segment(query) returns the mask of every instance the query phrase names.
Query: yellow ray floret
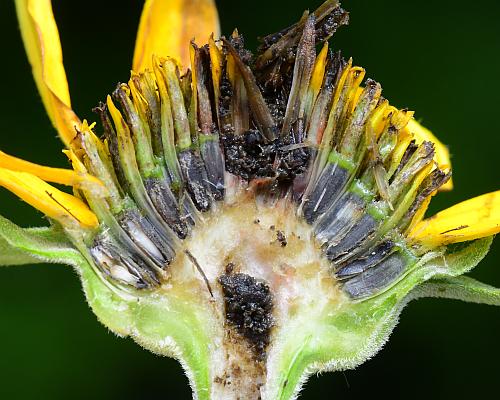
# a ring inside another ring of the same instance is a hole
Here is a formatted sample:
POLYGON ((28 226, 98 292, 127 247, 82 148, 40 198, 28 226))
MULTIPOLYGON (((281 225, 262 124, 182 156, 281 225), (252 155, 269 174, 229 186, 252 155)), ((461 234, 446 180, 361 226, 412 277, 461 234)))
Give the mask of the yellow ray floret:
POLYGON ((86 204, 76 197, 61 191, 48 184, 34 175, 24 172, 12 171, 4 168, 0 168, 0 185, 12 192, 29 204, 42 212, 49 217, 67 226, 73 226, 76 224, 84 228, 96 228, 98 225, 98 220, 94 213, 88 208, 86 204))
POLYGON ((65 72, 62 59, 62 53, 57 26, 54 19, 50 0, 16 0, 16 9, 24 44, 32 69, 34 78, 48 115, 63 141, 68 145, 76 134, 75 126, 79 126, 79 120, 71 108, 70 96, 65 72))
POLYGON ((77 172, 73 170, 43 166, 23 160, 0 151, 0 167, 13 171, 26 172, 36 176, 46 181, 75 187, 76 188, 92 192, 95 196, 105 196, 107 191, 103 184, 98 179, 91 175, 77 172))
POLYGON ((447 244, 472 240, 496 234, 500 232, 500 191, 496 191, 460 203, 416 224, 409 236, 413 239, 429 247, 434 247, 447 244))
MULTIPOLYGON (((424 141, 429 141, 434 143, 435 147, 435 159, 437 164, 440 169, 444 170, 448 170, 451 168, 451 164, 449 151, 447 147, 437 139, 437 137, 428 129, 419 124, 415 119, 411 119, 408 123, 407 128, 409 132, 413 134, 418 144, 424 141)), ((450 190, 454 189, 453 188, 452 178, 447 183, 440 188, 440 191, 450 190)))
POLYGON ((198 41, 205 42, 212 32, 217 38, 220 34, 217 10, 213 0, 146 0, 139 25, 133 61, 133 71, 140 72, 146 68, 151 68, 152 56, 165 57, 169 56, 178 60, 184 67, 189 66, 189 42, 194 38, 198 41))

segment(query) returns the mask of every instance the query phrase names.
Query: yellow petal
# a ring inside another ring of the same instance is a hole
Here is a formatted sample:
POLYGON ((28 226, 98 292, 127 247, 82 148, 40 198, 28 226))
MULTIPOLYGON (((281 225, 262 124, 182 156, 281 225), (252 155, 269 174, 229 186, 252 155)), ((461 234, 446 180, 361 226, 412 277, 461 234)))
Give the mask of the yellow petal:
POLYGON ((313 103, 314 103, 323 83, 324 76, 326 67, 328 52, 328 42, 325 42, 319 54, 316 59, 310 82, 310 88, 313 93, 313 103))
POLYGON ((392 153, 391 157, 390 166, 387 176, 391 178, 399 165, 406 150, 408 146, 413 139, 413 136, 409 132, 405 126, 398 134, 397 139, 397 143, 392 153))
POLYGON ((22 36, 28 58, 32 68, 34 78, 48 115, 65 144, 69 145, 76 134, 75 126, 79 126, 79 120, 72 110, 67 81, 62 59, 62 53, 57 26, 54 19, 50 0, 16 0, 16 8, 22 36))
POLYGON ((422 205, 418 209, 413 217, 409 226, 407 229, 407 232, 413 232, 416 226, 421 222, 424 217, 426 212, 435 193, 433 193, 427 197, 422 203, 422 205))
MULTIPOLYGON (((441 142, 437 138, 432 132, 418 123, 415 119, 411 119, 408 123, 407 127, 409 131, 413 134, 418 144, 424 141, 432 141, 435 145, 435 159, 437 163, 439 168, 443 170, 449 170, 451 166, 450 156, 448 148, 441 142)), ((440 188, 440 191, 453 190, 453 184, 451 178, 447 183, 440 188)))
POLYGON ((139 72, 152 66, 152 56, 165 57, 169 56, 176 59, 185 67, 189 66, 189 46, 191 39, 195 38, 198 44, 205 44, 212 32, 217 38, 220 34, 219 23, 217 9, 213 0, 146 0, 140 21, 133 60, 133 70, 139 72))
POLYGON ((388 117, 393 108, 390 107, 387 100, 383 100, 375 109, 370 117, 368 126, 367 131, 369 146, 375 147, 373 144, 379 137, 383 131, 388 117))
MULTIPOLYGON (((214 37, 212 34, 209 39, 209 51, 211 63, 211 71, 212 75, 213 87, 215 98, 215 104, 219 104, 220 94, 220 84, 222 77, 222 57, 221 50, 217 46, 214 39, 214 37)), ((219 118, 219 107, 216 107, 217 118, 219 118)))
POLYGON ((365 69, 355 66, 349 71, 352 76, 352 84, 348 96, 347 102, 349 105, 350 112, 353 112, 363 91, 363 87, 360 87, 366 73, 365 69))
POLYGON ((4 168, 0 168, 0 186, 4 187, 15 194, 27 203, 41 211, 49 217, 58 221, 64 225, 71 226, 77 224, 84 228, 96 228, 98 225, 98 221, 95 215, 81 200, 76 197, 61 191, 53 187, 34 175, 24 172, 12 171, 4 168))
POLYGON ((103 184, 96 178, 88 174, 79 173, 73 170, 58 168, 46 167, 23 160, 0 151, 0 167, 13 171, 26 172, 36 176, 46 181, 75 187, 76 189, 88 190, 92 191, 94 194, 104 196, 107 191, 103 184))
POLYGON ((352 58, 350 58, 341 75, 337 83, 333 97, 330 115, 334 115, 338 102, 346 81, 350 73, 352 66, 352 62, 353 62, 352 58))
POLYGON ((465 201, 443 211, 428 219, 421 221, 415 226, 410 234, 410 237, 428 247, 434 247, 447 244, 472 240, 496 234, 500 232, 500 190, 465 201))
POLYGON ((194 99, 194 115, 198 115, 198 81, 196 64, 197 60, 196 49, 196 43, 191 43, 189 47, 189 53, 191 69, 192 85, 191 84, 192 92, 192 99, 194 99))

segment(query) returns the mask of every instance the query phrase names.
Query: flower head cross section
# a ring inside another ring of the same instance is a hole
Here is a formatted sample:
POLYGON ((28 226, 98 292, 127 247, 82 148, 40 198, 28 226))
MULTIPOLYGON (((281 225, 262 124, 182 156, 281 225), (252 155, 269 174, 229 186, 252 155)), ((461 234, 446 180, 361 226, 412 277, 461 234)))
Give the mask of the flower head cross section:
POLYGON ((293 399, 307 376, 313 372, 354 368, 376 353, 388 338, 403 307, 412 299, 424 296, 440 296, 499 305, 500 291, 463 276, 486 255, 493 235, 500 231, 500 192, 486 194, 459 204, 426 219, 425 213, 432 197, 439 191, 452 189, 449 151, 430 131, 415 121, 413 111, 395 108, 382 95, 381 84, 365 77, 365 70, 329 47, 328 40, 348 22, 349 16, 336 0, 329 0, 288 28, 264 37, 255 54, 246 49, 243 37, 236 29, 228 38, 220 35, 215 4, 209 0, 146 0, 140 22, 131 77, 95 108, 101 127, 80 119, 71 106, 59 39, 50 0, 16 0, 16 7, 26 50, 46 112, 63 141, 72 169, 63 169, 37 165, 0 152, 0 184, 46 215, 52 226, 46 229, 22 229, 2 217, 0 221, 0 265, 46 262, 65 263, 77 268, 88 302, 100 321, 119 336, 130 336, 150 351, 177 358, 184 366, 197 399, 293 399), (73 187, 72 195, 55 187, 54 183, 73 187))

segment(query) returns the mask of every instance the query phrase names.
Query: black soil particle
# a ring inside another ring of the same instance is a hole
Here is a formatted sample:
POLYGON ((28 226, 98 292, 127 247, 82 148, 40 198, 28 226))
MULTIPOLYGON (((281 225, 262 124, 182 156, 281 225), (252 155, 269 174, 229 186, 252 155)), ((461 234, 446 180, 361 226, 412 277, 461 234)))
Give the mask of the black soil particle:
POLYGON ((266 349, 269 343, 271 330, 274 324, 272 315, 273 303, 272 295, 269 288, 265 283, 257 281, 254 277, 242 273, 228 274, 227 273, 218 277, 218 281, 222 287, 225 305, 225 311, 226 323, 237 331, 241 336, 245 338, 253 352, 257 360, 265 359, 266 349))
POLYGON ((287 240, 285 235, 282 231, 278 230, 277 233, 277 239, 280 244, 282 247, 286 247, 287 245, 287 240))
POLYGON ((226 170, 247 180, 251 180, 257 178, 274 178, 279 181, 290 182, 297 176, 305 172, 309 163, 310 153, 310 149, 306 147, 295 147, 284 144, 282 138, 277 138, 272 141, 266 140, 258 130, 250 130, 240 135, 227 134, 222 136, 222 142, 225 154, 226 170))

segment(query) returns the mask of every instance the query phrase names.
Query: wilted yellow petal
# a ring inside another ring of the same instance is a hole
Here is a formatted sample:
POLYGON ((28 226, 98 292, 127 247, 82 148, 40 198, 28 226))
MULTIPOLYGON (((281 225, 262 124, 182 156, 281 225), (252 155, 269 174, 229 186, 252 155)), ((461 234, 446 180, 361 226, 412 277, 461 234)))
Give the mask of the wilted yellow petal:
POLYGON ((415 226, 410 234, 410 237, 426 246, 431 247, 453 243, 467 241, 493 235, 500 232, 500 190, 465 201, 443 211, 428 219, 421 221, 415 226))
POLYGON ((350 73, 352 81, 351 87, 349 91, 347 102, 349 105, 350 112, 353 112, 363 91, 363 87, 360 87, 366 73, 365 68, 355 66, 350 69, 350 73))
POLYGON ((212 32, 217 38, 220 34, 219 23, 217 9, 213 0, 146 0, 140 21, 136 42, 133 63, 133 71, 140 72, 146 68, 152 68, 152 56, 165 57, 169 56, 177 59, 185 67, 189 66, 189 46, 191 39, 195 38, 198 44, 205 44, 212 32))
POLYGON ((197 59, 196 50, 196 44, 190 43, 189 49, 189 53, 191 70, 191 76, 192 82, 191 86, 192 90, 192 98, 194 101, 194 115, 198 115, 198 80, 196 66, 196 57, 197 59))
POLYGON ((54 19, 50 0, 16 0, 16 8, 23 40, 29 61, 32 67, 33 75, 47 112, 54 126, 65 144, 69 145, 76 134, 75 126, 79 126, 79 120, 72 110, 67 81, 62 59, 62 53, 57 26, 54 19))
POLYGON ((334 93, 331 108, 330 115, 334 114, 336 108, 342 91, 346 81, 350 73, 350 71, 352 67, 352 62, 353 62, 352 58, 350 58, 341 75, 339 79, 338 80, 334 93))
MULTIPOLYGON (((418 123, 415 119, 411 119, 408 123, 407 127, 409 131, 413 134, 418 144, 424 141, 432 141, 435 145, 435 159, 437 163, 439 168, 443 170, 449 170, 451 166, 450 156, 448 148, 441 142, 437 138, 432 132, 418 123)), ((452 180, 451 178, 448 182, 439 189, 440 191, 453 190, 453 185, 452 180)))
POLYGON ((435 193, 434 193, 430 195, 422 202, 422 204, 418 209, 413 217, 411 222, 408 228, 407 227, 407 232, 413 232, 416 226, 421 222, 424 217, 426 212, 435 193))
POLYGON ((73 225, 77 223, 84 228, 95 228, 99 224, 96 216, 81 200, 76 197, 61 191, 55 188, 36 176, 25 172, 12 171, 4 168, 0 168, 0 186, 4 187, 15 194, 27 203, 41 211, 49 217, 58 221, 64 225, 73 225))
POLYGON ((328 53, 328 42, 325 42, 320 53, 318 55, 316 59, 310 82, 310 88, 313 93, 313 102, 314 102, 320 90, 323 83, 326 66, 328 53))
POLYGON ((0 151, 0 167, 13 171, 26 172, 36 176, 46 181, 76 187, 74 188, 80 189, 89 190, 96 194, 101 193, 103 196, 106 192, 106 189, 98 179, 88 174, 79 173, 73 170, 43 166, 23 160, 0 151))
MULTIPOLYGON (((215 98, 215 104, 219 104, 220 94, 220 84, 222 76, 222 55, 220 50, 217 46, 214 39, 212 34, 209 39, 209 51, 211 63, 211 71, 212 75, 213 87, 215 98)), ((217 118, 219 118, 219 107, 216 107, 217 118)))
POLYGON ((370 118, 368 123, 367 134, 368 134, 369 146, 374 146, 374 142, 377 140, 384 129, 388 116, 392 109, 389 105, 387 100, 383 100, 376 108, 370 118))
POLYGON ((388 177, 391 177, 393 175, 401 161, 404 154, 413 137, 405 127, 398 133, 397 142, 396 146, 393 151, 391 157, 390 167, 388 171, 388 177))

